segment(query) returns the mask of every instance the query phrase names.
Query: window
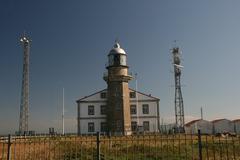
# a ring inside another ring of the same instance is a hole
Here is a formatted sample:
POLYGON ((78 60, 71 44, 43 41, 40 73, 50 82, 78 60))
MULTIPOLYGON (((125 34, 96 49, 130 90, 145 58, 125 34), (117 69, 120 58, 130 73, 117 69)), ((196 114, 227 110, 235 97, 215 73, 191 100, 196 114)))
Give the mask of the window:
POLYGON ((106 132, 107 130, 107 123, 105 122, 101 122, 101 132, 106 132))
POLYGON ((126 65, 126 56, 124 55, 123 54, 120 58, 120 65, 126 65))
POLYGON ((88 123, 88 132, 94 132, 94 124, 95 123, 92 122, 88 123))
POLYGON ((101 115, 106 115, 106 105, 101 105, 100 107, 100 111, 101 115))
POLYGON ((116 131, 121 131, 122 129, 122 121, 120 120, 116 120, 116 131))
POLYGON ((119 91, 122 90, 118 87, 115 87, 115 95, 113 96, 120 97, 121 96, 121 92, 119 91))
POLYGON ((142 106, 142 110, 143 114, 149 114, 149 105, 147 104, 143 104, 142 106))
POLYGON ((136 105, 130 105, 130 113, 133 114, 137 114, 136 105))
POLYGON ((137 131, 137 122, 133 121, 132 120, 131 125, 132 131, 137 131))
POLYGON ((88 115, 94 115, 94 106, 93 105, 89 105, 88 108, 88 115))
POLYGON ((120 56, 121 55, 118 54, 114 55, 114 65, 120 65, 120 56))
POLYGON ((130 98, 136 98, 136 92, 130 92, 130 98))
POLYGON ((104 99, 106 98, 106 92, 102 92, 100 95, 101 98, 104 99))
POLYGON ((117 103, 115 107, 116 111, 117 111, 121 112, 122 111, 122 107, 120 103, 117 103))
POLYGON ((112 66, 114 63, 114 55, 109 55, 109 66, 112 66))
POLYGON ((149 121, 143 121, 143 127, 144 131, 149 131, 149 121))

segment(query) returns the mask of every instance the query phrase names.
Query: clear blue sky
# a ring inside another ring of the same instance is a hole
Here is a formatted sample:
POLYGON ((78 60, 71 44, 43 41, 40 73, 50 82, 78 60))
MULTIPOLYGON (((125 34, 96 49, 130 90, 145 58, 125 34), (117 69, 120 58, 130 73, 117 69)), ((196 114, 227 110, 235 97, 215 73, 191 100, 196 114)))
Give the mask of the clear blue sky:
MULTIPOLYGON (((119 39, 122 46, 128 54, 128 62, 131 72, 138 73, 139 90, 146 93, 161 98, 160 105, 161 115, 166 122, 171 120, 174 115, 174 82, 172 70, 170 50, 174 40, 178 40, 178 44, 182 48, 184 69, 182 78, 185 112, 187 119, 200 117, 200 107, 203 107, 205 118, 211 120, 217 118, 227 118, 232 119, 239 118, 240 110, 239 104, 240 92, 240 76, 239 72, 240 46, 240 1, 236 0, 180 0, 94 0, 73 0, 69 1, 57 0, 53 1, 45 0, 38 1, 28 0, 0 0, 0 7, 0 76, 0 134, 11 133, 18 129, 23 54, 19 39, 24 30, 31 37, 32 41, 30 60, 30 129, 45 133, 50 126, 60 130, 62 88, 65 87, 66 125, 66 132, 76 132, 76 124, 77 110, 75 100, 107 87, 102 77, 108 53, 113 45, 115 38, 119 39)), ((134 82, 130 82, 130 86, 134 87, 134 82)))

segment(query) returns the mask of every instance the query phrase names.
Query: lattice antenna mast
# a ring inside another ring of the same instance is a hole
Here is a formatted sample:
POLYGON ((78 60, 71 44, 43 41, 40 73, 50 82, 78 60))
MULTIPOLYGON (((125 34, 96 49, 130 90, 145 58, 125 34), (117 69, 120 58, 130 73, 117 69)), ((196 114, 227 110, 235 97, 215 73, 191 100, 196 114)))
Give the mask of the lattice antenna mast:
POLYGON ((64 93, 65 95, 64 91, 64 87, 63 89, 63 100, 62 104, 63 102, 62 107, 63 107, 62 110, 62 135, 66 134, 65 133, 65 124, 64 121, 65 123, 64 119, 65 109, 64 111, 65 107, 65 105, 64 98, 65 100, 64 93))
POLYGON ((23 53, 24 51, 23 58, 23 70, 22 81, 21 96, 20 113, 19 131, 20 134, 26 134, 29 130, 28 126, 29 112, 29 63, 30 45, 30 39, 25 36, 21 37, 20 41, 23 47, 23 53))
POLYGON ((184 126, 185 122, 184 115, 184 108, 182 95, 181 88, 181 71, 183 67, 182 65, 181 67, 181 60, 179 47, 173 47, 172 51, 173 61, 174 70, 175 86, 175 110, 176 128, 178 132, 184 132, 184 126))

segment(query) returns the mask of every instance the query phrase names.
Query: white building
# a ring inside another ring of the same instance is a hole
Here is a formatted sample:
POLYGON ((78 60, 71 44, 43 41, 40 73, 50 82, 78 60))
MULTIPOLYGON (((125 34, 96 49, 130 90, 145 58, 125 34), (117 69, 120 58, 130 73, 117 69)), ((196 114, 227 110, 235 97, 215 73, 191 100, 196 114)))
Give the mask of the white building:
POLYGON ((221 133, 225 133, 228 132, 233 133, 234 131, 234 123, 231 121, 227 119, 216 119, 218 120, 214 120, 212 121, 213 127, 213 134, 221 133))
POLYGON ((234 131, 236 134, 240 134, 240 119, 236 119, 232 121, 234 124, 234 131))
POLYGON ((210 122, 205 120, 199 119, 191 121, 186 124, 185 125, 185 133, 188 134, 197 134, 199 129, 201 132, 201 134, 212 134, 213 132, 213 124, 210 122))
MULTIPOLYGON (((103 90, 77 100, 78 114, 78 134, 90 134, 98 132, 102 133, 106 131, 107 124, 106 121, 107 93, 107 89, 103 90)), ((140 92, 136 92, 135 90, 129 88, 130 103, 131 123, 131 127, 133 132, 137 132, 137 128, 145 132, 159 132, 160 126, 159 120, 160 116, 159 107, 159 99, 152 96, 140 92)))

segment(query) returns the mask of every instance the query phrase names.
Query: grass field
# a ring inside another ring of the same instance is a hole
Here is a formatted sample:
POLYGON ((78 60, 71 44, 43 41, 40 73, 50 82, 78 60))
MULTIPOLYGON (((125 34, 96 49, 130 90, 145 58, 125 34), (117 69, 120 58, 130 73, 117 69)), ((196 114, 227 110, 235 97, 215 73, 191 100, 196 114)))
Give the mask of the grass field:
MULTIPOLYGON (((176 160, 181 159, 192 160, 199 159, 199 150, 198 137, 194 135, 186 135, 182 134, 170 135, 159 135, 120 136, 114 136, 110 137, 104 136, 100 136, 100 150, 102 159, 113 160, 166 160, 176 160)), ((91 160, 96 159, 97 147, 96 136, 46 136, 44 137, 29 137, 23 138, 15 137, 12 139, 11 150, 11 159, 22 160, 59 160, 63 159, 70 160, 91 160)), ((220 160, 231 159, 240 160, 240 137, 227 137, 201 136, 202 144, 202 151, 203 159, 210 159, 220 160)), ((3 160, 7 158, 7 140, 0 140, 0 160, 3 160)))

